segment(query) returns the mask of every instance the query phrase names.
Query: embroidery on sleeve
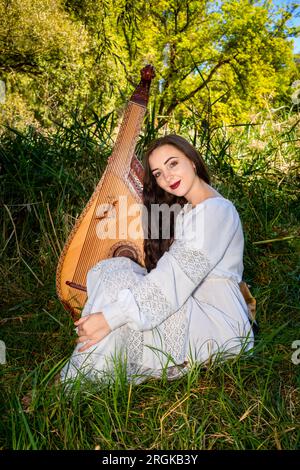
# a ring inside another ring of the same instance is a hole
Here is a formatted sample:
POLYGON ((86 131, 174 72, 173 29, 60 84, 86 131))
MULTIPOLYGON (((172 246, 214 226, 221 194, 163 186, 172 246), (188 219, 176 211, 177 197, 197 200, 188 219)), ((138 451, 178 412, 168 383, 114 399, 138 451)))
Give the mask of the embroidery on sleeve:
POLYGON ((176 240, 171 246, 169 252, 176 260, 179 265, 186 275, 191 279, 194 284, 199 284, 204 278, 212 268, 209 260, 201 251, 194 248, 188 246, 187 242, 180 240, 176 240))

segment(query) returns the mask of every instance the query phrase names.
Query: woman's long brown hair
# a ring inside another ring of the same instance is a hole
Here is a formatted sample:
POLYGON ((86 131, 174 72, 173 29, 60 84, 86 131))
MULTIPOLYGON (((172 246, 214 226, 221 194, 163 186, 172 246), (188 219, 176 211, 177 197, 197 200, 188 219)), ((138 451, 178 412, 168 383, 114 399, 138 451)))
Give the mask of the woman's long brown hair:
POLYGON ((144 213, 143 217, 147 228, 147 237, 144 229, 144 257, 145 266, 148 272, 152 269, 156 267, 158 261, 165 252, 168 251, 174 239, 174 232, 175 220, 171 216, 170 225, 170 238, 166 239, 162 237, 162 224, 159 220, 159 238, 152 238, 151 233, 151 204, 166 204, 170 206, 177 203, 182 207, 188 201, 183 197, 178 197, 166 192, 158 186, 156 181, 151 171, 149 163, 149 158, 151 154, 155 149, 164 145, 171 145, 175 147, 185 154, 195 165, 198 176, 208 184, 210 184, 210 177, 206 166, 199 152, 184 138, 175 134, 171 134, 159 138, 151 142, 144 155, 143 163, 144 167, 143 196, 144 213))

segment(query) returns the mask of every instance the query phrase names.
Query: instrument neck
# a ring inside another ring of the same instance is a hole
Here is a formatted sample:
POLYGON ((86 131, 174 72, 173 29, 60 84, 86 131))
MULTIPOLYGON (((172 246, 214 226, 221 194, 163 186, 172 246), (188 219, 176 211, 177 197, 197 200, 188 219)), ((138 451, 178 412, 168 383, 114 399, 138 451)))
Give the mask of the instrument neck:
POLYGON ((113 152, 108 161, 108 171, 109 171, 123 178, 127 178, 130 171, 130 165, 133 157, 137 139, 138 139, 139 133, 146 110, 145 106, 130 101, 126 109, 113 152))

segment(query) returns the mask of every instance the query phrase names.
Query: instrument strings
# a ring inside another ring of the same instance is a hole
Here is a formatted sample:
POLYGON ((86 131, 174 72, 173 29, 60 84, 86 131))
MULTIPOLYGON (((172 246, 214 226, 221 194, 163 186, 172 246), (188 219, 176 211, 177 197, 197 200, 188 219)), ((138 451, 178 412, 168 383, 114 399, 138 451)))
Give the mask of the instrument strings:
MULTIPOLYGON (((124 163, 130 169, 129 153, 132 146, 127 144, 135 140, 137 129, 145 111, 143 107, 130 102, 127 108, 122 122, 117 141, 112 154, 112 161, 109 162, 108 172, 118 176, 116 185, 113 189, 114 194, 121 194, 124 183, 120 178, 121 173, 125 168, 124 163), (121 154, 125 151, 120 148, 123 144, 127 150, 125 157, 125 162, 121 154), (135 118, 138 114, 138 119, 135 118)), ((96 234, 96 227, 98 223, 95 214, 100 202, 101 195, 99 194, 92 218, 88 229, 86 235, 74 275, 74 282, 82 285, 86 285, 86 275, 89 269, 97 263, 104 251, 104 245, 107 245, 107 240, 102 238, 98 238, 96 234)), ((119 236, 116 232, 116 238, 119 236)))

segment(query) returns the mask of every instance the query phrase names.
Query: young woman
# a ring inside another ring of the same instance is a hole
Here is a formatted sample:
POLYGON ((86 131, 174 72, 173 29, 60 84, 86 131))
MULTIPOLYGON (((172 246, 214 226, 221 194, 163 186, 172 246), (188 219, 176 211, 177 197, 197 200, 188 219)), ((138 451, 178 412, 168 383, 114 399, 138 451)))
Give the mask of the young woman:
POLYGON ((246 302, 239 287, 243 272, 243 255, 244 243, 243 230, 237 210, 231 201, 225 198, 210 185, 210 179, 205 164, 196 149, 183 138, 176 135, 168 135, 154 141, 145 153, 144 168, 143 204, 146 210, 148 221, 144 242, 145 268, 126 257, 108 259, 100 262, 88 272, 87 281, 88 298, 80 319, 75 323, 78 335, 78 344, 71 358, 61 372, 62 380, 74 379, 79 373, 89 378, 101 378, 107 373, 113 374, 116 357, 126 365, 128 379, 138 383, 148 377, 161 377, 164 372, 169 379, 177 378, 187 371, 193 361, 205 363, 218 357, 227 358, 252 348, 254 338, 246 302), (164 204, 171 209, 177 205, 180 209, 176 217, 169 217, 169 236, 164 238, 162 226, 166 218, 151 225, 152 208, 164 204))

